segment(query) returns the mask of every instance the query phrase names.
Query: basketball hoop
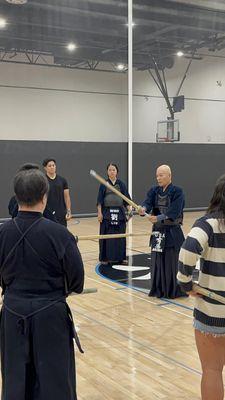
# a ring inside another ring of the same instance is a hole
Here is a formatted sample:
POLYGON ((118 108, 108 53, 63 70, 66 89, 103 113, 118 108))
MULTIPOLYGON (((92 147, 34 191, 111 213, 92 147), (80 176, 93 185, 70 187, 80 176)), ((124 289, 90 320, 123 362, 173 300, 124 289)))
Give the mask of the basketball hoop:
POLYGON ((157 142, 161 142, 168 143, 174 142, 172 140, 167 137, 161 137, 157 139, 157 142))
POLYGON ((157 123, 157 127, 156 142, 173 142, 180 141, 179 122, 179 120, 178 120, 166 119, 168 120, 158 121, 157 123))

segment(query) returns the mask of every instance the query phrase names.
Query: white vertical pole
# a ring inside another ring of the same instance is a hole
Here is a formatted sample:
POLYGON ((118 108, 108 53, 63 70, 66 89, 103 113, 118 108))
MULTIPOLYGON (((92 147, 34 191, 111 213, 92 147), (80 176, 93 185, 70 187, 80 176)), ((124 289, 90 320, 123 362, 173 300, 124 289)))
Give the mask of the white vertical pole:
POLYGON ((133 125, 132 121, 133 113, 133 106, 132 102, 133 90, 133 0, 128 0, 128 190, 132 199, 132 161, 133 143, 133 125))
MULTIPOLYGON (((132 174, 133 170, 132 166, 133 138, 133 101, 132 103, 133 97, 133 0, 128 0, 128 188, 131 198, 133 197, 132 190, 132 174)), ((132 265, 132 258, 131 254, 132 244, 132 238, 130 237, 127 242, 129 253, 128 261, 129 265, 132 265)), ((129 271, 128 276, 128 282, 129 286, 132 286, 132 271, 129 271)), ((131 233, 132 231, 132 218, 128 224, 128 232, 131 233)), ((132 296, 130 296, 130 304, 133 308, 132 296)))

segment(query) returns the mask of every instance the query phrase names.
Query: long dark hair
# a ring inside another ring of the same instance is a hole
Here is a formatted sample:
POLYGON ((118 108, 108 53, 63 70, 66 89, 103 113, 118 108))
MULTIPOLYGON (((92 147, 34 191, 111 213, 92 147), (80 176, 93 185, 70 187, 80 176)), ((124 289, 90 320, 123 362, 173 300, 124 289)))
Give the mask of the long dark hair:
POLYGON ((221 221, 224 227, 225 224, 225 174, 224 174, 217 180, 213 195, 210 201, 210 202, 209 206, 207 210, 207 214, 214 214, 216 218, 221 220, 219 221, 221 221))

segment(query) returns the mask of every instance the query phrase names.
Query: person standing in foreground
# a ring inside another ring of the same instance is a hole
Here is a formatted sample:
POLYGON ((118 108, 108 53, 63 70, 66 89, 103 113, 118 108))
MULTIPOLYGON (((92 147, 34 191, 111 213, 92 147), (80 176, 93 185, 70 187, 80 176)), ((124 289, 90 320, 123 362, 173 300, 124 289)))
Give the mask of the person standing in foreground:
MULTIPOLYGON (((98 220, 100 223, 100 234, 114 234, 125 233, 126 229, 126 219, 125 208, 127 208, 130 213, 130 207, 124 200, 107 188, 102 184, 100 184, 97 201, 98 215, 98 220)), ((117 262, 126 263, 126 238, 121 238, 119 239, 104 239, 99 241, 100 248, 99 261, 106 265, 109 262, 117 262)), ((108 177, 107 181, 128 198, 131 198, 124 183, 118 179, 118 169, 117 164, 111 163, 107 165, 107 173, 108 177)))
POLYGON ((56 218, 57 222, 67 227, 67 220, 71 219, 71 202, 67 180, 56 173, 56 161, 51 158, 46 158, 42 164, 45 170, 46 174, 49 184, 49 191, 47 205, 48 209, 53 213, 56 218))
POLYGON ((84 272, 82 260, 73 235, 64 227, 44 218, 42 214, 46 206, 48 189, 48 181, 45 175, 39 170, 32 169, 18 172, 14 179, 14 189, 19 205, 18 216, 0 226, 0 277, 4 298, 1 315, 0 336, 1 352, 2 400, 77 400, 76 391, 75 368, 73 338, 79 343, 73 323, 72 314, 66 302, 66 297, 70 292, 82 293, 84 281, 84 272))
MULTIPOLYGON (((9 214, 10 214, 12 218, 16 217, 18 213, 18 203, 15 195, 13 196, 12 196, 9 202, 8 207, 9 214)), ((19 169, 19 171, 34 169, 38 169, 39 171, 39 165, 32 163, 24 163, 19 169)), ((53 220, 51 221, 57 222, 55 217, 53 213, 46 207, 43 213, 43 216, 48 219, 53 220)))
POLYGON ((192 289, 192 274, 198 260, 200 257, 200 262, 199 285, 216 293, 225 297, 225 174, 217 181, 213 196, 205 216, 202 217, 196 221, 182 246, 179 257, 179 270, 177 276, 178 281, 182 289, 190 295, 195 297, 194 318, 195 338, 203 373, 202 372, 201 390, 202 400, 224 400, 224 390, 222 373, 225 362, 225 305, 206 297, 196 294, 192 289))
POLYGON ((176 186, 171 183, 171 171, 169 165, 160 165, 156 171, 156 177, 158 185, 151 188, 147 194, 147 197, 140 209, 139 214, 143 216, 146 212, 151 214, 148 218, 153 224, 152 232, 150 240, 151 252, 151 280, 152 284, 149 296, 169 298, 176 298, 184 295, 177 283, 176 277, 177 273, 178 257, 180 248, 184 240, 184 236, 181 227, 183 219, 184 197, 182 189, 176 186))

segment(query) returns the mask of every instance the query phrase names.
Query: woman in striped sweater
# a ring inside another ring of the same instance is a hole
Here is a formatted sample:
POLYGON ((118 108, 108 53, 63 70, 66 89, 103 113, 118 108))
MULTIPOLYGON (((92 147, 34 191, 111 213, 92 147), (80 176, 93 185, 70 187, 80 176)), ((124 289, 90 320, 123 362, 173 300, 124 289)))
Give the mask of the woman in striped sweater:
POLYGON ((199 258, 200 262, 199 285, 225 297, 225 174, 217 182, 214 193, 207 211, 206 215, 196 221, 181 248, 179 259, 178 281, 182 289, 190 295, 195 296, 194 321, 195 335, 196 343, 202 367, 202 379, 201 386, 202 400, 224 400, 224 392, 222 372, 225 362, 225 306, 214 300, 196 294, 192 289, 192 273, 199 258))

